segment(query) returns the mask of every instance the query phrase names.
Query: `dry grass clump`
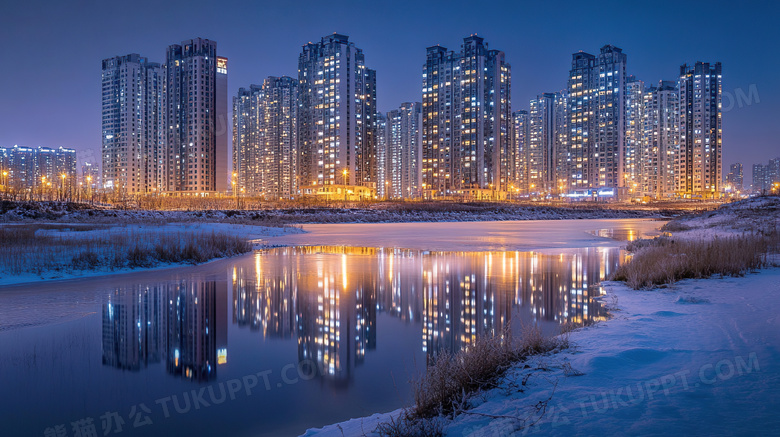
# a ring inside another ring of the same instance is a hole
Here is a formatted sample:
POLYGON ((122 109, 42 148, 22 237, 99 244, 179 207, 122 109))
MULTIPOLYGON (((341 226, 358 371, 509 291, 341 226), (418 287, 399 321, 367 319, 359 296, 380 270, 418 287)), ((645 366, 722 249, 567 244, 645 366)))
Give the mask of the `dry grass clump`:
POLYGON ((491 385, 518 359, 520 353, 512 347, 508 336, 498 335, 498 336, 477 338, 475 342, 467 348, 456 353, 443 353, 437 356, 427 368, 424 376, 415 382, 413 389, 415 404, 412 417, 427 418, 451 412, 465 395, 491 385))
POLYGON ((502 376, 515 364, 533 355, 543 354, 568 347, 568 333, 555 337, 545 337, 537 325, 522 326, 520 339, 513 343, 510 328, 506 327, 495 335, 478 337, 473 344, 456 353, 441 353, 428 364, 425 374, 417 380, 412 382, 415 405, 403 410, 400 416, 378 426, 376 432, 384 436, 417 436, 421 437, 440 436, 443 432, 441 416, 449 414, 456 414, 466 408, 470 396, 480 391, 497 387, 502 376))
POLYGON ((717 237, 711 240, 677 240, 669 238, 658 238, 634 247, 636 251, 630 260, 617 269, 611 279, 625 282, 634 289, 650 288, 688 278, 706 278, 713 275, 740 276, 768 265, 767 253, 778 250, 778 237, 776 232, 772 234, 717 237))
POLYGON ((4 226, 0 227, 0 274, 17 275, 32 273, 40 275, 49 272, 73 272, 106 269, 113 270, 125 268, 146 268, 168 263, 200 263, 212 259, 245 253, 251 250, 251 244, 243 238, 225 233, 198 231, 146 231, 121 227, 109 228, 75 229, 79 226, 54 227, 47 225, 30 224, 4 226))
POLYGON ((456 413, 465 407, 470 396, 479 391, 496 387, 500 379, 510 367, 530 356, 544 353, 568 347, 568 336, 552 337, 545 337, 536 325, 522 327, 520 340, 513 342, 508 327, 495 335, 478 337, 473 344, 456 353, 442 353, 430 362, 424 375, 413 383, 414 405, 404 411, 398 419, 381 425, 377 430, 381 435, 393 436, 400 435, 416 435, 425 436, 441 434, 441 427, 436 418, 442 415, 456 413))

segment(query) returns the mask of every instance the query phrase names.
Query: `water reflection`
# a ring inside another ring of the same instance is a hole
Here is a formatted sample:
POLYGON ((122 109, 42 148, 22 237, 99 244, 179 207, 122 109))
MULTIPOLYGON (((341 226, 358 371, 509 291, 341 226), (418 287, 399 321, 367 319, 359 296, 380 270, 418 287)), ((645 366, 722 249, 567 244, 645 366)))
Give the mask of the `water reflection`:
POLYGON ((599 294, 598 282, 607 278, 625 256, 618 248, 588 248, 555 255, 532 252, 431 252, 397 249, 316 246, 272 249, 255 253, 254 271, 237 265, 232 272, 234 323, 254 330, 269 338, 294 338, 298 343, 298 361, 315 363, 324 379, 343 382, 349 380, 353 369, 363 363, 366 352, 377 348, 376 326, 377 312, 391 315, 408 323, 421 325, 421 349, 431 356, 443 351, 457 351, 473 343, 478 336, 495 334, 507 324, 516 328, 520 321, 559 323, 587 323, 605 317, 600 302, 590 299, 599 294))
POLYGON ((164 362, 167 373, 197 382, 215 379, 219 365, 227 363, 228 295, 232 295, 232 324, 266 338, 297 342, 297 360, 304 366, 303 372, 343 386, 352 380, 353 372, 377 346, 377 315, 387 314, 418 330, 418 346, 429 358, 441 352, 462 350, 483 335, 495 335, 506 325, 516 330, 523 322, 546 324, 550 334, 559 323, 588 323, 606 316, 596 296, 600 293, 597 283, 607 278, 626 256, 616 248, 585 248, 558 254, 531 252, 436 252, 380 248, 306 246, 269 249, 256 252, 251 262, 235 262, 226 281, 186 280, 143 286, 116 287, 106 298, 102 310, 102 362, 106 366, 135 371, 164 362))
POLYGON ((216 378, 217 366, 226 362, 227 356, 227 287, 225 283, 181 281, 179 282, 144 286, 118 287, 108 296, 102 307, 102 361, 104 365, 121 369, 136 371, 163 360, 168 373, 197 381, 208 381, 216 378))

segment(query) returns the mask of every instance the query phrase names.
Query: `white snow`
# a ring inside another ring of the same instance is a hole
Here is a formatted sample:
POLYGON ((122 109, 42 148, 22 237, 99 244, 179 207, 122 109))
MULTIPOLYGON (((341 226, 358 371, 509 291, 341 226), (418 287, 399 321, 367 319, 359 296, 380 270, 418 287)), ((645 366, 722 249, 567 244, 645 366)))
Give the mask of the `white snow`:
POLYGON ((672 225, 678 225, 670 232, 676 237, 686 239, 698 239, 739 235, 746 232, 767 231, 772 231, 780 228, 780 197, 774 196, 751 198, 723 205, 718 210, 675 219, 672 225))
MULTIPOLYGON (((512 369, 500 387, 472 399, 473 408, 443 423, 446 435, 468 436, 519 435, 532 432, 541 435, 777 435, 780 429, 780 322, 780 269, 771 269, 744 277, 683 281, 666 290, 634 291, 618 283, 605 283, 607 303, 617 299, 617 310, 612 320, 573 332, 570 340, 577 346, 557 354, 535 358, 512 369), (521 382, 530 373, 525 387, 521 382)), ((400 410, 391 413, 375 415, 306 431, 307 436, 373 435, 377 424, 399 414, 400 410)))
MULTIPOLYGON (((272 227, 224 223, 173 223, 171 224, 133 224, 122 226, 111 226, 85 231, 74 231, 51 229, 43 229, 36 232, 75 238, 87 238, 116 233, 127 233, 131 235, 167 234, 179 232, 217 232, 237 236, 252 241, 256 247, 268 246, 268 238, 303 232, 297 227, 272 227)), ((161 264, 155 267, 145 268, 127 268, 115 269, 101 268, 93 270, 72 270, 46 271, 41 274, 28 273, 19 275, 13 275, 0 270, 0 287, 10 285, 44 281, 95 277, 135 272, 160 270, 175 267, 180 267, 185 264, 177 264, 161 264)), ((69 223, 52 222, 60 227, 69 223)), ((60 254, 67 255, 67 251, 60 254)))

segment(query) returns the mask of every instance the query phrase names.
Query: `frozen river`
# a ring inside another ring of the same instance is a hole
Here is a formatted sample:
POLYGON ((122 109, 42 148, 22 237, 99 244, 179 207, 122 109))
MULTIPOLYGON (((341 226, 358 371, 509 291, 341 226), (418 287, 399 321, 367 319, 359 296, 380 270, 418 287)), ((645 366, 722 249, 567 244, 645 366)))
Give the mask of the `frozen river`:
POLYGON ((283 246, 202 265, 87 279, 42 283, 0 288, 0 422, 6 435, 72 435, 94 426, 97 435, 121 429, 121 435, 296 435, 311 427, 398 408, 412 400, 408 382, 425 367, 426 359, 440 352, 462 349, 478 336, 493 333, 505 324, 538 323, 549 333, 557 333, 559 323, 597 321, 604 317, 598 285, 625 259, 621 241, 655 233, 661 222, 646 220, 569 220, 565 221, 305 225, 307 233, 271 238, 265 243, 283 246))

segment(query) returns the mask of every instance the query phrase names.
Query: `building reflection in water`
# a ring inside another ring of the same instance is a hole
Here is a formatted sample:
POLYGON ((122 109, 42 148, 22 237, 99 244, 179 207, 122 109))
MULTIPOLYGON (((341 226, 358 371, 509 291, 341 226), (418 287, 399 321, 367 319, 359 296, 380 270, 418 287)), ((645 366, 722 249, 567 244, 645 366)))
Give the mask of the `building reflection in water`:
POLYGON ((142 286, 118 287, 111 292, 103 306, 102 322, 103 330, 102 341, 103 365, 130 370, 139 370, 151 364, 164 361, 168 373, 197 381, 207 381, 216 378, 217 367, 227 362, 227 286, 213 281, 182 281, 174 283, 167 283, 142 286))
POLYGON ((232 270, 234 316, 233 323, 262 333, 263 337, 296 339, 298 346, 298 360, 316 366, 317 373, 325 379, 338 382, 349 382, 354 368, 362 364, 367 352, 377 348, 376 324, 377 312, 389 314, 407 323, 421 325, 421 347, 430 357, 442 351, 457 351, 467 347, 479 336, 498 334, 505 325, 512 326, 513 318, 532 322, 563 323, 587 323, 604 318, 605 314, 599 302, 591 299, 601 294, 597 283, 606 279, 626 256, 619 249, 609 248, 578 249, 556 255, 533 252, 432 252, 400 249, 307 246, 270 249, 256 253, 254 271, 237 266, 232 270))

